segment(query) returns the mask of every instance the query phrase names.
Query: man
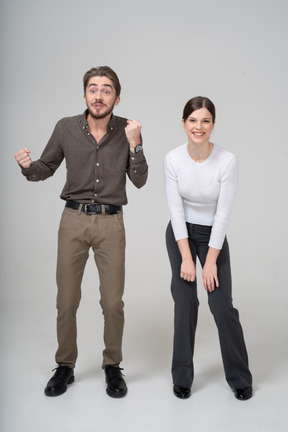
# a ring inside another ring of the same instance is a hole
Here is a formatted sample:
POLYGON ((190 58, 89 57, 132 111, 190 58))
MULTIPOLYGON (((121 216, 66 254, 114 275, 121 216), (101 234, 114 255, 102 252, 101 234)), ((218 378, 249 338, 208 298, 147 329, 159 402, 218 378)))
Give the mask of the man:
POLYGON ((74 380, 74 370, 77 357, 76 330, 76 313, 80 302, 82 278, 90 247, 92 248, 100 279, 100 302, 104 317, 104 349, 102 366, 105 371, 108 395, 112 397, 124 397, 128 390, 119 365, 122 359, 122 338, 124 322, 123 304, 125 247, 125 232, 123 220, 122 206, 127 204, 126 187, 126 174, 136 187, 141 188, 147 181, 148 168, 143 152, 141 134, 141 124, 135 120, 129 120, 113 115, 113 108, 120 103, 121 86, 116 73, 106 65, 87 71, 83 78, 84 90, 84 99, 88 109, 81 115, 62 119, 57 124, 52 135, 39 160, 31 162, 29 148, 22 149, 15 154, 15 159, 21 167, 23 175, 30 181, 40 181, 52 176, 63 160, 66 159, 67 177, 61 197, 66 203, 61 220, 58 235, 58 251, 56 276, 58 289, 57 300, 57 331, 58 347, 55 357, 58 368, 44 389, 47 396, 60 396, 74 380))

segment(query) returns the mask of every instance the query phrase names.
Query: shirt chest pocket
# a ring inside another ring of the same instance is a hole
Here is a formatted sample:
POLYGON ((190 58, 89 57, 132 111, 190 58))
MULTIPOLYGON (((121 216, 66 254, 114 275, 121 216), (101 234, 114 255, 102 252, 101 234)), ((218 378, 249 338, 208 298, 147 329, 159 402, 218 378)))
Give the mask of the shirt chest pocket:
POLYGON ((123 151, 119 151, 119 149, 110 147, 104 147, 103 150, 103 156, 102 163, 105 169, 109 174, 109 175, 116 176, 123 174, 122 175, 126 173, 127 163, 127 151, 121 150, 123 151))

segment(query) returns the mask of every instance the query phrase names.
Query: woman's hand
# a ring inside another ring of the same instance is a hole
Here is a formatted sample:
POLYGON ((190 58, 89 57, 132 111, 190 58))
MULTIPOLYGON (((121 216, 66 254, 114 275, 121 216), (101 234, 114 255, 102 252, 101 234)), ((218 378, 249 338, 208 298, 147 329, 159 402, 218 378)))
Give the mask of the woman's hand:
POLYGON ((204 287, 206 291, 212 292, 214 291, 217 286, 217 288, 219 287, 219 283, 217 275, 217 267, 216 263, 210 263, 206 261, 204 266, 203 268, 203 272, 202 274, 204 287))
POLYGON ((212 292, 217 288, 219 287, 219 283, 217 275, 217 265, 216 263, 220 250, 215 249, 213 248, 209 248, 206 258, 205 264, 204 265, 202 274, 203 282, 204 287, 206 291, 212 292))
POLYGON ((192 257, 191 251, 189 245, 188 240, 189 239, 185 238, 177 241, 177 242, 182 259, 182 262, 180 272, 180 277, 187 281, 191 282, 195 281, 196 277, 196 267, 192 257))
POLYGON ((180 277, 187 281, 192 282, 194 282, 196 278, 196 268, 195 264, 192 259, 192 256, 191 259, 186 259, 182 260, 181 268, 180 273, 180 277))

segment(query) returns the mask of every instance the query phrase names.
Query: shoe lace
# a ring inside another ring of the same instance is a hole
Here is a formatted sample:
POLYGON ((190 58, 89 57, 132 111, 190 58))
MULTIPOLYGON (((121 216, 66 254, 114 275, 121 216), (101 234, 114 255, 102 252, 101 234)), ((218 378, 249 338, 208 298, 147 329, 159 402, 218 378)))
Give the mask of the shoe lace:
POLYGON ((107 367, 106 368, 106 373, 109 380, 111 380, 118 379, 123 380, 123 376, 124 378, 125 376, 121 371, 125 369, 117 367, 109 366, 107 367))
POLYGON ((56 371, 54 375, 55 378, 61 378, 66 377, 67 373, 69 368, 64 366, 59 366, 55 368, 51 372, 56 371))

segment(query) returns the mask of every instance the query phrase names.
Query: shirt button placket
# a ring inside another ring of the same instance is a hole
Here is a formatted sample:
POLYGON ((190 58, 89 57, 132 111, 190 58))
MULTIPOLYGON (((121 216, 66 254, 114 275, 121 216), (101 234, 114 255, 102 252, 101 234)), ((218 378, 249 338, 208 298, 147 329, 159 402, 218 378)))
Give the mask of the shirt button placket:
MULTIPOLYGON (((99 173, 97 169, 100 165, 100 164, 97 160, 96 165, 96 173, 95 188, 97 188, 97 186, 100 181, 99 177, 98 179, 99 173)), ((97 145, 96 148, 96 160, 97 158, 97 152, 99 149, 99 145, 97 145)), ((97 189, 95 189, 94 197, 96 197, 99 195, 95 192, 97 192, 97 189)))

